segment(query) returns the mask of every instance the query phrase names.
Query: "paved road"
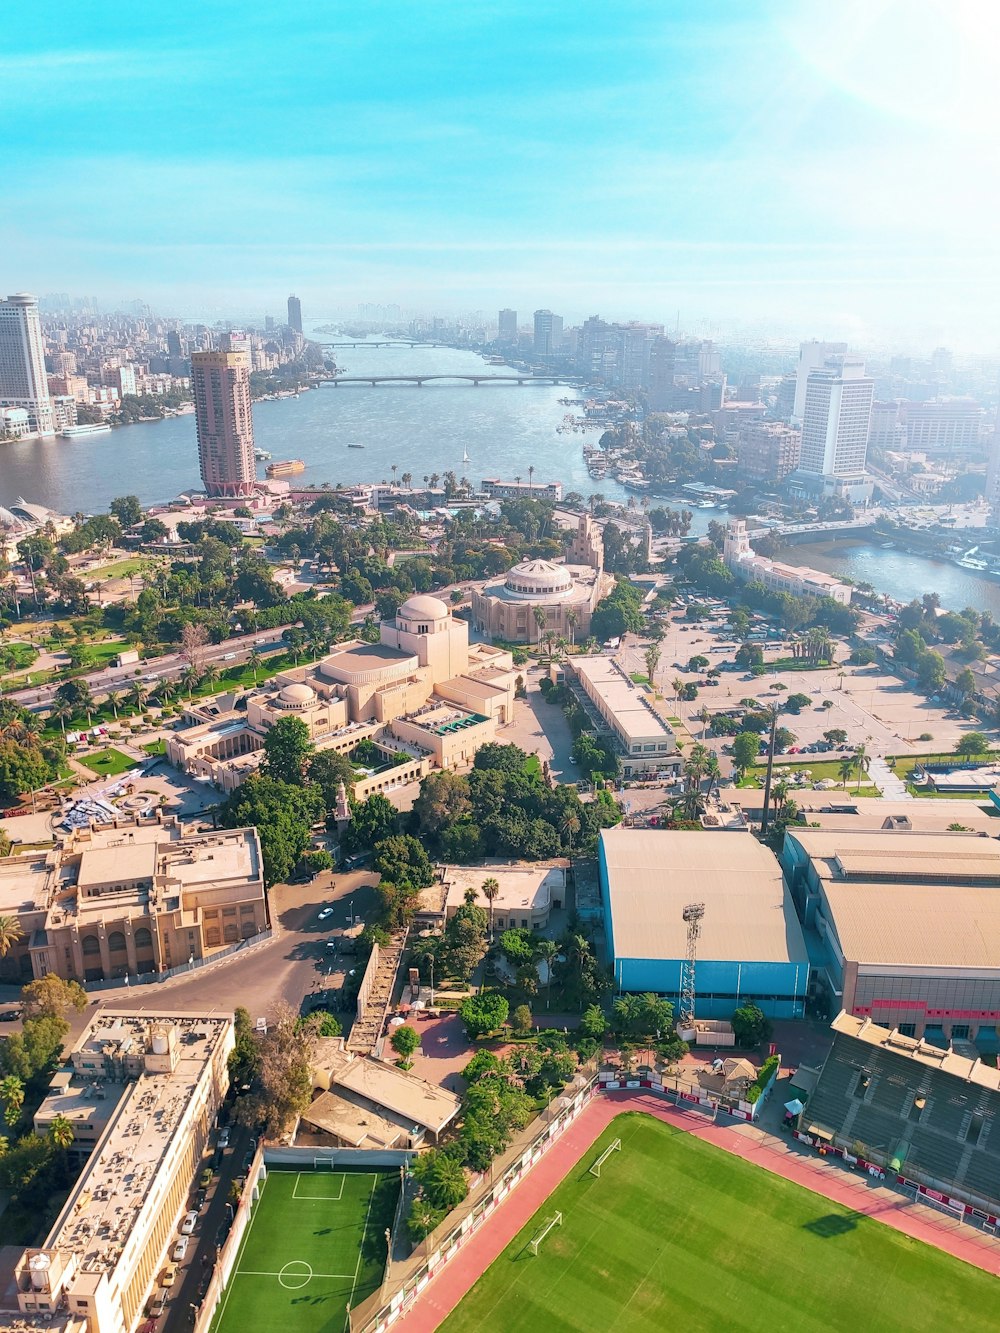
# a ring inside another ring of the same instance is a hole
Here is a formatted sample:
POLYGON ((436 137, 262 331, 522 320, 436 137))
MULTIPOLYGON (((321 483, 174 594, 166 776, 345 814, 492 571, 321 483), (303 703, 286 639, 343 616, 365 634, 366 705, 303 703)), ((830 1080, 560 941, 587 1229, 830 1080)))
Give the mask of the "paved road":
MULTIPOLYGON (((137 679, 136 672, 141 672, 141 679, 150 684, 165 678, 179 675, 189 665, 179 652, 123 667, 108 667, 77 678, 86 681, 96 696, 111 688, 127 688, 137 679)), ((204 663, 234 665, 245 662, 255 645, 263 655, 286 649, 278 630, 269 630, 245 635, 227 640, 223 643, 206 645, 203 651, 204 663)), ((9 696, 24 707, 35 709, 47 707, 62 681, 55 681, 42 686, 27 688, 13 692, 9 696)), ((123 651, 128 648, 128 644, 122 644, 123 651)))

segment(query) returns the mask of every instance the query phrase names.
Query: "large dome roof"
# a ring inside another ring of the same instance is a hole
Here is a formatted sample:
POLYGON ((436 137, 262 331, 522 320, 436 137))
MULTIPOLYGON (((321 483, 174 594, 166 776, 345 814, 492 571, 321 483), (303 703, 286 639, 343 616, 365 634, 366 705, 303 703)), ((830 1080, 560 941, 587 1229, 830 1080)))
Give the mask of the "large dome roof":
POLYGON ((278 701, 280 706, 295 708, 302 708, 313 702, 315 698, 315 691, 309 686, 303 683, 292 683, 279 690, 278 701))
POLYGON ((424 594, 417 594, 407 599, 399 609, 398 616, 406 620, 439 620, 448 618, 450 613, 446 604, 436 597, 424 594))
POLYGON ((570 591, 573 586, 572 575, 566 567, 545 559, 533 559, 521 562, 512 567, 508 572, 505 580, 505 586, 508 592, 524 597, 534 597, 543 598, 561 595, 570 591))

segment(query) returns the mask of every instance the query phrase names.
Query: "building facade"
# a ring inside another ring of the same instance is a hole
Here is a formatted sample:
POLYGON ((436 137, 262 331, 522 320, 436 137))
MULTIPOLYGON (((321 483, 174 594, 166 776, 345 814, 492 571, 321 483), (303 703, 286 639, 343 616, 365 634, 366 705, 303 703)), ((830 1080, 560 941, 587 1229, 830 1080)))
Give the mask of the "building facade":
POLYGON ((784 592, 797 597, 828 597, 844 606, 850 604, 853 586, 842 582, 833 576, 806 566, 790 566, 758 554, 753 550, 745 521, 741 519, 730 519, 727 524, 724 542, 723 559, 727 567, 739 578, 748 582, 759 582, 773 591, 784 592))
POLYGON ((303 333, 301 302, 297 295, 292 294, 288 296, 287 305, 287 318, 288 326, 295 332, 299 334, 303 333))
POLYGON ((533 350, 536 355, 546 357, 558 354, 561 349, 563 334, 563 319, 549 310, 543 309, 534 311, 533 322, 533 350))
POLYGON ((815 369, 821 368, 829 357, 846 354, 848 350, 847 344, 842 342, 828 342, 816 340, 800 343, 799 357, 795 375, 795 393, 792 408, 792 416, 796 422, 801 423, 804 413, 808 375, 815 369))
POLYGON ((27 293, 18 293, 0 300, 0 407, 26 410, 31 433, 43 437, 53 436, 56 432, 48 385, 37 298, 27 293))
POLYGON ((801 432, 783 423, 756 421, 741 425, 737 446, 738 471, 745 481, 769 485, 782 483, 799 465, 801 450, 801 432))
POLYGON ((673 730, 654 709, 643 688, 635 684, 618 663, 603 655, 570 657, 565 664, 566 681, 587 713, 598 736, 610 739, 620 757, 624 777, 635 777, 652 774, 670 775, 679 772, 681 762, 673 730))
POLYGON ((257 488, 251 401, 249 358, 244 350, 196 352, 191 357, 192 387, 195 406, 201 476, 208 495, 213 498, 251 497, 257 488))
POLYGON ((980 404, 972 398, 939 398, 920 402, 903 401, 899 406, 899 418, 905 434, 905 448, 912 450, 952 450, 976 448, 980 442, 985 414, 980 404))
POLYGON ((4 913, 15 917, 24 933, 0 964, 0 973, 8 979, 29 980, 51 972, 67 980, 90 982, 160 973, 203 959, 267 929, 267 910, 259 838, 254 828, 190 835, 171 817, 74 830, 57 840, 53 848, 4 858, 0 863, 0 901, 4 913))
POLYGON ((518 340, 518 334, 517 311, 506 308, 499 311, 498 318, 498 342, 507 345, 515 345, 518 340))
POLYGON ((144 1306, 164 1269, 218 1110, 229 1087, 228 1058, 234 1046, 233 1017, 216 1014, 139 1013, 105 1008, 92 1019, 71 1056, 72 1081, 55 1089, 36 1115, 36 1129, 43 1130, 58 1113, 71 1122, 80 1147, 93 1149, 57 1220, 41 1246, 27 1248, 15 1266, 18 1307, 27 1315, 53 1318, 62 1308, 85 1320, 88 1333, 129 1333, 140 1326, 144 1306))
POLYGON ((803 412, 800 472, 816 478, 853 478, 864 475, 875 381, 865 376, 864 361, 844 356, 827 359, 823 366, 810 371, 807 381, 805 403, 803 412))

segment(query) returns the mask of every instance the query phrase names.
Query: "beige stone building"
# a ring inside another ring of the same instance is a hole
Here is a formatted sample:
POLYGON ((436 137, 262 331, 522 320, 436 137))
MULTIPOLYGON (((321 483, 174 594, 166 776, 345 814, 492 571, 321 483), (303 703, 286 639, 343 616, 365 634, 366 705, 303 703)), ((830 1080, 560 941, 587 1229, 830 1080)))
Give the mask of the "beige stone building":
POLYGON ((164 972, 255 936, 268 927, 259 838, 254 828, 189 834, 171 817, 74 830, 58 840, 53 848, 0 859, 0 912, 17 918, 24 934, 0 965, 0 976, 25 981, 52 972, 66 979, 89 982, 164 972))
POLYGON ((237 711, 232 696, 189 709, 188 716, 195 725, 168 738, 167 760, 191 775, 207 779, 225 791, 233 791, 260 762, 266 732, 285 716, 296 716, 306 724, 315 747, 350 754, 362 739, 370 739, 383 753, 386 763, 359 778, 354 791, 359 799, 420 777, 434 767, 453 768, 469 764, 479 746, 496 738, 497 729, 512 720, 517 676, 510 653, 484 644, 469 645, 468 624, 454 617, 443 601, 428 595, 414 595, 401 606, 394 621, 382 623, 379 644, 347 643, 317 663, 284 672, 248 697, 245 712, 237 711))
POLYGON ((56 1094, 56 1105, 44 1101, 35 1119, 35 1128, 42 1132, 56 1115, 67 1112, 82 1150, 93 1149, 61 1212, 42 1246, 27 1248, 15 1266, 18 1307, 27 1316, 46 1318, 67 1309, 84 1321, 88 1333, 127 1333, 139 1326, 145 1304, 166 1264, 211 1127, 229 1084, 227 1061, 235 1043, 232 1016, 103 1010, 92 1019, 70 1058, 72 1068, 56 1094))
POLYGON ((476 628, 485 635, 509 642, 537 642, 548 631, 572 641, 588 637, 593 610, 614 586, 614 578, 603 571, 603 547, 599 529, 587 514, 580 519, 564 563, 541 559, 529 559, 512 567, 501 581, 472 592, 473 617, 476 628), (536 609, 544 615, 544 622, 539 624, 536 609))

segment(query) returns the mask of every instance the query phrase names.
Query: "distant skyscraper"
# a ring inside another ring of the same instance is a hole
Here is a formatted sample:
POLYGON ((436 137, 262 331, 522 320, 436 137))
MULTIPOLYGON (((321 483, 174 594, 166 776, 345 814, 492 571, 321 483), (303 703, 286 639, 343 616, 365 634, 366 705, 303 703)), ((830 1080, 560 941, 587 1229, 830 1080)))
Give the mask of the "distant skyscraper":
POLYGON ((555 355, 559 350, 562 342, 563 324, 562 317, 554 314, 549 310, 542 309, 534 312, 534 335, 533 348, 536 355, 543 356, 555 355))
POLYGON ((672 408, 674 397, 675 343, 667 337, 658 337, 653 340, 650 350, 648 378, 648 406, 651 411, 666 411, 672 408))
POLYGON ((792 417, 800 422, 804 412, 807 379, 811 370, 823 367, 828 357, 846 353, 848 349, 846 343, 811 340, 800 344, 799 360, 796 373, 796 387, 792 417))
POLYGON ((498 342, 505 344, 515 344, 517 340, 517 312, 511 309, 506 308, 499 311, 498 322, 498 342))
POLYGON ((18 293, 0 301, 0 406, 24 409, 28 414, 31 432, 50 437, 55 433, 53 410, 48 387, 37 299, 27 293, 18 293))
POLYGON ((835 478, 857 477, 864 474, 874 391, 874 381, 866 377, 864 361, 838 354, 827 359, 822 367, 813 369, 808 375, 803 416, 800 471, 816 476, 835 478))
POLYGON ((302 324, 301 301, 296 295, 293 294, 288 297, 287 307, 288 311, 288 324, 291 329, 301 334, 302 332, 302 324))
POLYGON ((255 494, 256 476, 250 390, 250 365, 246 350, 195 352, 191 359, 192 387, 195 405, 201 475, 208 495, 212 497, 247 497, 255 494))
POLYGON ((167 331, 167 345, 168 355, 172 357, 181 357, 183 353, 179 331, 175 329, 171 329, 167 331))
POLYGON ((275 326, 275 318, 270 315, 265 315, 265 331, 270 332, 274 330, 275 326))

